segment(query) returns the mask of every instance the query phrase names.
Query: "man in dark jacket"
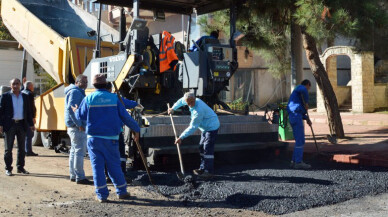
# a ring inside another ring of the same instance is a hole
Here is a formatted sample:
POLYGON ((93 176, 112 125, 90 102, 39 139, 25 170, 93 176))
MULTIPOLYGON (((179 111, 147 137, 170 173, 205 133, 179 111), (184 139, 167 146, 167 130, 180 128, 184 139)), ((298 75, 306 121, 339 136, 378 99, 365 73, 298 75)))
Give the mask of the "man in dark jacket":
POLYGON ((85 175, 83 167, 85 154, 86 154, 87 136, 85 133, 86 121, 77 120, 71 106, 79 105, 85 96, 85 90, 88 83, 87 76, 79 75, 76 79, 75 84, 71 84, 65 88, 65 123, 67 127, 67 132, 70 138, 71 142, 71 147, 69 157, 69 164, 70 180, 79 184, 92 184, 92 182, 85 178, 85 175))
POLYGON ((6 167, 5 166, 7 176, 12 176, 12 160, 12 152, 15 136, 17 137, 18 152, 17 157, 17 173, 29 174, 29 172, 24 169, 25 163, 25 142, 26 132, 29 127, 33 132, 35 129, 30 108, 28 96, 20 91, 21 83, 19 79, 15 78, 10 81, 11 91, 2 94, 0 102, 0 133, 4 132, 4 140, 5 148, 4 159, 6 167))
MULTIPOLYGON (((36 122, 36 109, 34 99, 34 84, 30 81, 26 81, 24 85, 25 89, 22 92, 26 94, 27 95, 29 99, 29 103, 30 109, 32 112, 33 123, 35 124, 36 122)), ((38 154, 34 153, 32 150, 32 139, 34 135, 34 131, 33 131, 29 128, 28 127, 26 134, 25 148, 26 156, 38 156, 38 154)))

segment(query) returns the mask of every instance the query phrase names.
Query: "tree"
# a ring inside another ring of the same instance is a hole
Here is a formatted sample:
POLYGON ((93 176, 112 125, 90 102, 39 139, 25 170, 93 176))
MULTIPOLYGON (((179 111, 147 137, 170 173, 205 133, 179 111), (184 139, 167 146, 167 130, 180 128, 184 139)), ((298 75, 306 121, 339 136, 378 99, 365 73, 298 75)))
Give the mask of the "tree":
MULTIPOLYGON (((1 17, 1 13, 0 16, 0 40, 15 40, 10 33, 4 24, 1 17)), ((1 10, 1 0, 0 2, 0 12, 1 10)))
POLYGON ((295 4, 297 8, 293 15, 301 29, 303 41, 303 46, 306 52, 306 56, 311 69, 323 97, 324 103, 327 113, 329 125, 331 133, 336 135, 340 138, 344 138, 344 132, 341 117, 339 112, 337 99, 325 69, 319 58, 319 53, 317 47, 316 41, 321 41, 327 39, 332 40, 338 35, 349 37, 353 37, 357 39, 354 44, 361 49, 372 50, 373 38, 367 34, 373 32, 380 28, 384 29, 388 24, 388 20, 387 11, 380 7, 382 2, 378 0, 361 1, 353 0, 344 1, 338 0, 298 0, 295 4))
MULTIPOLYGON (((289 24, 290 10, 287 10, 287 5, 290 5, 290 0, 283 0, 281 1, 251 1, 238 7, 238 12, 237 29, 245 34, 245 36, 241 41, 244 45, 258 53, 268 64, 269 68, 268 70, 273 76, 278 78, 290 71, 290 28, 289 24), (283 8, 285 10, 279 10, 279 8, 283 8)), ((229 38, 229 10, 222 11, 218 11, 211 14, 210 23, 207 16, 202 16, 199 20, 202 30, 208 33, 214 30, 219 30, 222 32, 229 38)))
MULTIPOLYGON (((300 26, 303 40, 303 46, 306 52, 306 56, 313 74, 324 99, 326 109, 331 133, 336 134, 338 138, 343 138, 344 134, 342 122, 339 111, 336 97, 326 71, 319 57, 317 46, 327 41, 332 41, 339 35, 347 37, 355 38, 354 45, 360 49, 364 49, 371 50, 372 42, 369 33, 386 28, 388 21, 387 11, 383 6, 383 0, 370 0, 366 1, 352 0, 280 0, 273 1, 262 0, 246 0, 245 3, 238 5, 238 13, 237 28, 246 35, 240 43, 258 51, 264 50, 270 54, 269 57, 278 62, 278 64, 285 66, 279 68, 280 73, 285 73, 289 72, 289 61, 282 61, 282 58, 289 59, 289 49, 290 43, 289 31, 291 23, 295 23, 300 26)), ((217 19, 223 21, 228 16, 228 11, 224 11, 212 16, 214 20, 212 23, 219 23, 217 19)), ((210 28, 224 29, 227 23, 221 23, 222 26, 211 26, 210 28)))

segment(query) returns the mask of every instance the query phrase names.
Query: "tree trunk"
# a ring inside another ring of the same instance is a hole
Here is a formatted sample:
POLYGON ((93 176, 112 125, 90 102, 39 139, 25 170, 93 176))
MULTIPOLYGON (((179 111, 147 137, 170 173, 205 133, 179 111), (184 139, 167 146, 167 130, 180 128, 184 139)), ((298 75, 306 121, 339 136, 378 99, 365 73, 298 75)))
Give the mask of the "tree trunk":
POLYGON ((339 138, 344 138, 344 132, 341 118, 339 110, 338 105, 337 99, 327 73, 320 59, 315 40, 312 36, 307 33, 303 27, 301 27, 302 36, 303 40, 303 46, 306 52, 306 56, 311 69, 323 97, 328 119, 330 131, 333 136, 334 134, 339 138))

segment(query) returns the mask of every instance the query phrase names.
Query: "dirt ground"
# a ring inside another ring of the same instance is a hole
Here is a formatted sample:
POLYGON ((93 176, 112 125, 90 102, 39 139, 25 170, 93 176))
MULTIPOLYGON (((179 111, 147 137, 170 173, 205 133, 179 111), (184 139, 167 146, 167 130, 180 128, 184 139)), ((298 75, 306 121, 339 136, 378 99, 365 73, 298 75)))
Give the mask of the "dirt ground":
MULTIPOLYGON (((4 160, 0 160, 0 211, 0 216, 163 216, 266 216, 272 216, 262 212, 230 207, 210 202, 195 206, 186 204, 178 197, 165 198, 140 186, 129 186, 128 191, 134 196, 129 200, 121 201, 115 198, 114 187, 110 184, 111 193, 109 197, 110 203, 100 204, 95 201, 94 186, 77 185, 69 180, 68 171, 68 155, 58 154, 52 150, 48 150, 42 147, 34 147, 34 152, 39 153, 39 157, 26 157, 26 169, 32 174, 26 175, 17 174, 15 166, 17 149, 13 149, 14 159, 14 176, 10 177, 4 175, 4 160)), ((388 216, 388 194, 372 195, 350 200, 332 205, 314 208, 287 214, 287 216, 388 216)), ((375 149, 379 152, 381 147, 386 147, 388 139, 386 126, 364 126, 344 125, 346 133, 354 139, 341 142, 340 146, 345 145, 352 149, 356 147, 364 149, 375 149)), ((327 131, 327 124, 314 123, 314 129, 318 137, 321 137, 318 142, 321 148, 328 151, 331 146, 322 139, 327 131)), ((307 151, 313 152, 315 148, 308 128, 306 130, 307 151)), ((89 160, 85 159, 85 172, 89 179, 93 179, 89 160)), ((0 138, 0 156, 4 155, 4 140, 0 138)))
MULTIPOLYGON (((185 207, 173 199, 167 199, 155 194, 147 192, 140 187, 128 187, 129 192, 134 196, 129 200, 121 201, 115 198, 114 188, 111 184, 109 188, 111 191, 109 198, 112 202, 105 204, 100 204, 94 201, 94 186, 77 185, 69 180, 68 171, 68 156, 56 153, 52 150, 48 150, 42 147, 34 147, 34 151, 40 155, 37 157, 26 157, 26 164, 25 169, 29 171, 30 175, 21 175, 16 173, 16 169, 13 170, 14 176, 11 177, 5 176, 4 169, 1 168, 0 195, 0 216, 96 216, 96 210, 99 210, 98 216, 269 216, 263 213, 240 209, 218 208, 185 207)), ((85 172, 88 178, 92 179, 92 174, 89 160, 85 159, 85 172)), ((2 157, 4 153, 3 146, 3 139, 0 139, 1 155, 2 157)), ((15 167, 17 149, 13 149, 14 161, 13 166, 15 167)), ((0 167, 4 168, 4 161, 0 159, 0 167)))

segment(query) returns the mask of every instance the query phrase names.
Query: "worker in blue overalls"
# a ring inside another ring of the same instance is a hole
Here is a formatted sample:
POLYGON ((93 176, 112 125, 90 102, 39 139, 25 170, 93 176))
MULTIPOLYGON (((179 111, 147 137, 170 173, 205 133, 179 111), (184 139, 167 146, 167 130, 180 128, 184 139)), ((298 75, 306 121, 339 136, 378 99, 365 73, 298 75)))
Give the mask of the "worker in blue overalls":
POLYGON ((305 141, 305 135, 303 121, 304 119, 311 127, 311 120, 307 117, 308 103, 309 99, 308 92, 311 87, 311 82, 306 79, 299 85, 294 89, 290 97, 287 107, 288 114, 289 116, 289 120, 293 130, 293 134, 295 139, 295 143, 294 150, 291 163, 291 167, 297 169, 308 169, 312 167, 310 165, 303 162, 303 153, 305 141))
MULTIPOLYGON (((125 177, 127 173, 126 168, 126 163, 127 157, 125 151, 125 145, 123 132, 123 128, 121 128, 121 132, 119 135, 119 149, 121 165, 121 168, 124 174, 125 177)), ((135 101, 124 98, 122 98, 124 105, 126 109, 132 109, 136 107, 143 108, 143 106, 139 104, 135 101)), ((111 93, 113 89, 113 86, 111 82, 108 82, 106 86, 106 89, 111 93)), ((107 183, 111 183, 111 179, 109 177, 107 167, 105 168, 105 172, 107 179, 107 183)))
POLYGON ((218 31, 212 31, 209 36, 204 36, 200 37, 195 43, 197 44, 193 44, 189 49, 190 52, 198 51, 198 49, 196 45, 198 45, 201 49, 201 45, 202 47, 204 42, 205 44, 205 40, 208 39, 218 39, 219 35, 218 31))
POLYGON ((120 101, 117 95, 109 92, 106 89, 107 82, 104 74, 98 74, 93 77, 92 85, 96 88, 96 91, 85 97, 77 110, 77 106, 73 108, 78 119, 87 121, 86 132, 88 138, 87 145, 93 172, 93 177, 97 196, 96 199, 100 202, 106 202, 109 194, 104 173, 104 166, 107 165, 109 175, 116 189, 116 194, 119 199, 125 199, 131 195, 127 192, 127 184, 120 166, 119 139, 119 135, 121 131, 122 123, 126 124, 132 131, 135 142, 139 140, 139 136, 140 128, 137 123, 128 113, 120 101))
POLYGON ((186 93, 183 97, 176 102, 168 111, 169 114, 181 107, 187 105, 191 113, 191 119, 190 126, 176 139, 175 144, 181 145, 182 140, 186 138, 195 132, 198 128, 202 131, 201 138, 199 146, 201 161, 200 168, 193 171, 195 175, 197 175, 201 178, 205 179, 209 179, 213 176, 214 170, 214 150, 215 142, 220 124, 219 120, 215 112, 205 103, 201 100, 195 97, 194 93, 186 93))

